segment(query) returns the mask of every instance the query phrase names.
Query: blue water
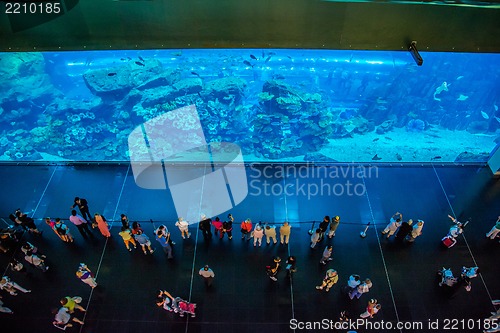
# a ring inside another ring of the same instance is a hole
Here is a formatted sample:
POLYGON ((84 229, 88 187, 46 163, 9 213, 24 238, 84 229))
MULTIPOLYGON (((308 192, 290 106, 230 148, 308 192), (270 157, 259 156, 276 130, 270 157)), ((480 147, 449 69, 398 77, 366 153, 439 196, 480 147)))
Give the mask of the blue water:
MULTIPOLYGON (((337 156, 329 156, 327 148, 341 142, 350 143, 368 136, 375 142, 390 137, 386 148, 400 144, 398 137, 390 134, 405 132, 437 139, 452 131, 466 140, 472 135, 489 137, 491 142, 483 147, 458 146, 460 140, 444 141, 449 151, 483 151, 483 156, 466 156, 474 160, 484 160, 497 143, 500 126, 500 54, 421 53, 424 60, 423 66, 417 66, 408 52, 294 50, 170 50, 16 53, 0 53, 0 155, 2 160, 24 160, 129 161, 128 136, 134 128, 172 110, 189 105, 195 105, 206 142, 233 142, 241 147, 245 161, 352 161, 350 155, 343 160, 337 156)), ((190 126, 192 119, 182 119, 173 126, 190 126)), ((372 160, 372 144, 366 144, 367 160, 372 160)), ((403 151, 382 161, 401 160, 403 151)), ((420 161, 429 161, 426 155, 420 161)), ((429 144, 440 145, 433 140, 429 144)))

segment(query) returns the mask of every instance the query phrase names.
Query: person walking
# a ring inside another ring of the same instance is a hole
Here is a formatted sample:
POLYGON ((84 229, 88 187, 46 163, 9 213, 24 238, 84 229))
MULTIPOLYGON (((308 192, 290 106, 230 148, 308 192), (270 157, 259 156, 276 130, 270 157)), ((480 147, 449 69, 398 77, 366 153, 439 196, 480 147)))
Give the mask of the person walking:
POLYGON ((495 224, 491 229, 486 235, 486 237, 490 237, 488 238, 493 239, 500 233, 500 216, 498 216, 498 218, 495 224))
POLYGON ((80 324, 81 325, 85 324, 84 323, 84 322, 68 313, 68 309, 66 307, 62 307, 58 309, 53 309, 52 312, 55 316, 53 323, 53 325, 61 329, 62 330, 66 330, 66 328, 71 327, 74 325, 70 321, 75 322, 80 324))
POLYGON ((329 233, 328 231, 328 236, 331 240, 332 237, 335 237, 335 234, 340 222, 340 218, 339 216, 335 216, 331 221, 330 224, 329 233))
POLYGON ((220 238, 218 239, 222 239, 222 233, 223 223, 224 222, 220 221, 219 217, 216 217, 214 221, 212 221, 212 224, 214 228, 214 234, 220 238))
POLYGON ((327 292, 338 282, 338 274, 336 270, 332 269, 328 269, 324 278, 323 279, 322 284, 318 286, 316 286, 316 289, 321 290, 325 289, 326 293, 327 292))
POLYGON ((83 282, 90 286, 92 288, 93 288, 97 287, 97 283, 92 273, 85 263, 80 263, 78 269, 76 273, 77 278, 78 278, 83 282))
POLYGON ((333 252, 333 248, 331 245, 327 245, 329 246, 326 246, 324 251, 322 255, 322 257, 319 264, 326 265, 327 261, 329 261, 333 260, 331 257, 331 256, 333 252))
POLYGON ((205 241, 211 240, 212 239, 211 224, 212 222, 210 218, 209 218, 204 214, 201 215, 201 220, 199 223, 199 229, 201 230, 205 241))
POLYGON ((26 252, 25 258, 24 256, 25 261, 29 263, 39 269, 43 272, 46 272, 49 268, 50 267, 46 265, 44 260, 37 255, 36 255, 31 249, 26 252))
POLYGON ((95 213, 94 216, 94 220, 99 230, 103 236, 107 238, 111 237, 111 234, 109 230, 109 226, 104 216, 100 215, 99 213, 95 213))
POLYGON ((267 245, 269 245, 271 240, 273 240, 273 244, 275 244, 277 243, 276 234, 276 228, 274 225, 272 226, 266 224, 264 231, 266 237, 266 241, 267 245))
POLYGON ((175 224, 179 229, 181 233, 181 235, 183 239, 188 238, 192 235, 189 232, 189 224, 186 220, 185 222, 182 217, 179 217, 177 222, 175 224))
POLYGON ((64 307, 67 308, 69 313, 72 314, 74 311, 76 309, 82 312, 86 312, 86 310, 79 304, 82 300, 82 298, 78 296, 72 297, 66 296, 60 300, 60 304, 64 307))
POLYGON ((199 270, 199 275, 204 279, 206 287, 209 288, 211 287, 215 275, 212 269, 207 265, 204 266, 204 267, 199 270))
POLYGON ((286 261, 286 265, 287 277, 291 277, 297 270, 296 265, 296 257, 294 256, 289 256, 287 260, 286 261))
POLYGON ((10 293, 11 295, 16 296, 17 294, 16 290, 18 290, 24 293, 29 293, 32 291, 22 287, 15 282, 11 280, 8 276, 3 276, 1 280, 0 281, 0 290, 4 290, 10 293))
POLYGON ((74 203, 71 207, 72 211, 77 205, 83 218, 87 220, 88 221, 92 221, 92 217, 90 213, 87 200, 83 198, 77 197, 75 197, 74 202, 74 203))
POLYGON ((409 236, 413 229, 412 227, 413 221, 414 220, 410 219, 406 222, 407 221, 402 222, 400 226, 398 231, 396 233, 395 240, 400 243, 401 243, 409 236))
POLYGON ((288 244, 291 232, 291 227, 287 221, 286 220, 282 226, 281 226, 279 231, 280 233, 280 243, 283 244, 288 244))
POLYGON ((77 228, 81 234, 83 238, 87 239, 87 235, 93 237, 93 235, 88 225, 88 222, 81 216, 77 214, 76 210, 72 210, 71 215, 68 220, 73 223, 77 228))
POLYGON ((127 215, 125 214, 121 214, 120 217, 120 221, 121 219, 122 226, 129 228, 130 227, 129 224, 129 220, 127 215))

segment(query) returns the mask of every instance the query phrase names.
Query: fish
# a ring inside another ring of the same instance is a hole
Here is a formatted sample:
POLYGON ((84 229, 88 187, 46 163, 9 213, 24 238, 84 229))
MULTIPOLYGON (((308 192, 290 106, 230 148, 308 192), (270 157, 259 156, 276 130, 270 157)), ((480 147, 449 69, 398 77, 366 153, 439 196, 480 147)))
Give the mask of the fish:
POLYGON ((271 125, 276 126, 280 126, 281 124, 282 123, 275 121, 277 122, 271 122, 271 125))
POLYGON ((257 60, 257 57, 253 56, 255 55, 250 54, 250 58, 255 59, 253 60, 257 60))
POLYGON ((465 95, 460 94, 460 95, 457 99, 457 101, 464 101, 468 99, 469 97, 465 95))
POLYGON ((374 154, 376 155, 371 159, 374 160, 380 160, 383 159, 379 157, 378 154, 374 154))
POLYGON ((127 57, 128 60, 133 60, 129 57, 127 57))
POLYGON ((124 61, 128 59, 122 58, 119 59, 122 61, 124 61))
POLYGON ((287 58, 290 58, 288 59, 293 60, 291 56, 288 55, 287 58))
POLYGON ((248 61, 246 60, 242 62, 245 64, 245 65, 253 67, 255 65, 253 65, 248 61))
POLYGON ((402 160, 402 156, 398 153, 396 153, 396 157, 398 161, 401 161, 402 160))
POLYGON ((500 124, 500 118, 495 116, 494 115, 494 119, 498 121, 500 124))
POLYGON ((202 77, 197 73, 193 71, 190 73, 192 74, 200 78, 202 77))
POLYGON ((463 76, 459 76, 455 79, 458 80, 459 80, 465 77, 463 76))
POLYGON ((138 59, 143 62, 146 61, 140 56, 138 56, 138 59))
POLYGON ((114 76, 118 74, 114 72, 106 74, 111 77, 112 76, 114 76))
POLYGON ((266 63, 270 60, 272 56, 271 55, 269 56, 265 59, 265 63, 266 63))
POLYGON ((488 120, 489 118, 488 114, 483 111, 481 111, 481 115, 484 119, 488 120))
POLYGON ((135 65, 136 64, 140 66, 146 66, 142 63, 137 61, 135 61, 135 65))
POLYGON ((434 156, 436 157, 432 157, 431 160, 435 160, 443 158, 440 156, 434 156))
POLYGON ((377 138, 373 139, 373 142, 380 140, 378 139, 380 138, 377 138))
POLYGON ((448 82, 444 81, 440 86, 436 88, 434 93, 433 96, 434 100, 441 101, 441 99, 437 98, 436 95, 438 95, 444 91, 449 91, 448 88, 451 85, 446 83, 448 82))
POLYGON ((493 106, 494 106, 495 111, 498 111, 498 107, 495 103, 493 106))
POLYGON ((393 139, 389 137, 383 137, 388 140, 393 141, 393 139))

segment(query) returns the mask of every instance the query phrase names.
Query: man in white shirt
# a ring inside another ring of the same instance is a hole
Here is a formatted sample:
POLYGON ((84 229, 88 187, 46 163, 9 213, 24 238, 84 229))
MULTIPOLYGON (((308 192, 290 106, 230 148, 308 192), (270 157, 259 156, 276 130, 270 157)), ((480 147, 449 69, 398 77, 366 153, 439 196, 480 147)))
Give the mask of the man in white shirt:
POLYGON ((215 275, 212 269, 207 265, 204 266, 204 267, 200 269, 199 273, 200 277, 201 275, 205 281, 205 283, 207 287, 211 287, 215 275))

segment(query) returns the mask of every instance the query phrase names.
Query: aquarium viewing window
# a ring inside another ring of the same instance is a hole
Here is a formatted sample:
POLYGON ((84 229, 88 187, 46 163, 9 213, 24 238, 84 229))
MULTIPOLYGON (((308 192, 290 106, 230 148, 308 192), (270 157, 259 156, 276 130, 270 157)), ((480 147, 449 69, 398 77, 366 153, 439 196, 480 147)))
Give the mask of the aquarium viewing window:
POLYGON ((130 161, 130 152, 145 148, 129 138, 134 129, 151 125, 157 118, 168 119, 173 130, 184 133, 153 143, 177 162, 196 162, 196 155, 171 154, 180 140, 194 145, 208 143, 215 148, 223 142, 238 146, 245 162, 309 162, 324 163, 347 162, 417 163, 426 162, 484 162, 500 140, 500 54, 420 53, 425 60, 423 66, 417 66, 409 52, 264 49, 205 49, 189 50, 96 51, 24 53, 0 53, 0 161, 130 161), (188 106, 197 111, 195 116, 172 111, 188 106))

